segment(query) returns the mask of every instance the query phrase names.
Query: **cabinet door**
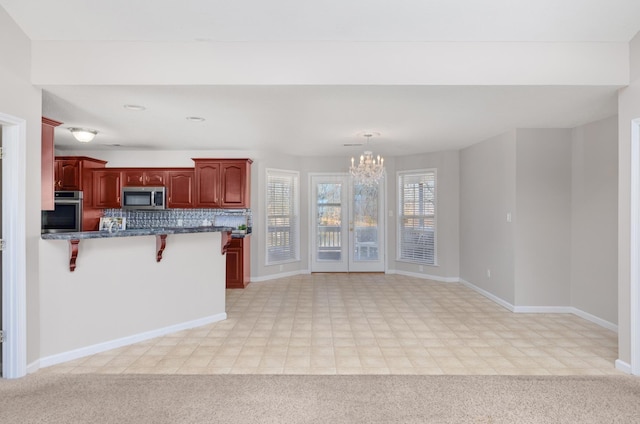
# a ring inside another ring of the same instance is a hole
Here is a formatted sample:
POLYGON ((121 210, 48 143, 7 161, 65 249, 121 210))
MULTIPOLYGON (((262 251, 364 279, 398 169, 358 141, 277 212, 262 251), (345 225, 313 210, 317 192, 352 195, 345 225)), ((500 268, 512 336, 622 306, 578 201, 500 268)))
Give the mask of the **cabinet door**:
POLYGON ((80 164, 78 160, 56 160, 56 172, 57 170, 56 182, 59 190, 81 190, 80 183, 80 164))
POLYGON ((146 170, 144 174, 144 185, 149 186, 165 186, 166 178, 166 172, 163 170, 146 170))
POLYGON ((196 202, 196 207, 212 208, 216 207, 220 207, 220 163, 217 162, 196 163, 196 202))
POLYGON ((121 173, 117 171, 98 170, 100 171, 94 171, 93 177, 94 191, 93 189, 94 203, 94 207, 103 208, 120 208, 121 206, 120 198, 121 186, 121 173))
POLYGON ((222 190, 221 203, 221 207, 243 208, 247 205, 245 193, 246 191, 246 162, 223 163, 221 165, 221 192, 222 190))
POLYGON ((144 186, 144 171, 140 169, 130 169, 132 170, 127 169, 127 170, 122 171, 122 186, 144 186))
POLYGON ((226 288, 244 288, 243 263, 243 259, 241 239, 232 239, 231 243, 226 252, 226 288))
POLYGON ((168 183, 167 204, 168 208, 190 208, 194 207, 194 198, 193 194, 194 190, 194 185, 195 171, 168 171, 168 183))

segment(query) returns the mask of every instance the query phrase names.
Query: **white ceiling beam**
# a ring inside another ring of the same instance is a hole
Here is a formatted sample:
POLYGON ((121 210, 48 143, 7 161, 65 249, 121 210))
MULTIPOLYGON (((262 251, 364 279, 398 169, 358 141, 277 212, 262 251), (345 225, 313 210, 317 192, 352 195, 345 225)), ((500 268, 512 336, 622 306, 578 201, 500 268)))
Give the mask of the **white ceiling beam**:
POLYGON ((600 85, 623 86, 629 82, 629 43, 449 42, 221 42, 132 42, 32 41, 32 82, 37 85, 113 84, 158 85, 164 84, 241 85, 327 85, 600 85))

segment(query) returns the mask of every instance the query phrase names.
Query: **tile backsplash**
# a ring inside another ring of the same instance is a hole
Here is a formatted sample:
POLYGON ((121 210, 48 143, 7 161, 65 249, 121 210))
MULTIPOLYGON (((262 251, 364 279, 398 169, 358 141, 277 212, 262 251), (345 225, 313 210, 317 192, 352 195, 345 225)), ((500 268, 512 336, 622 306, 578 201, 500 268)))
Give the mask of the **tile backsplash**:
POLYGON ((131 229, 169 227, 193 227, 214 225, 235 228, 242 224, 247 225, 249 232, 252 226, 252 213, 250 209, 176 209, 154 210, 105 209, 104 217, 122 217, 126 218, 126 228, 131 229))

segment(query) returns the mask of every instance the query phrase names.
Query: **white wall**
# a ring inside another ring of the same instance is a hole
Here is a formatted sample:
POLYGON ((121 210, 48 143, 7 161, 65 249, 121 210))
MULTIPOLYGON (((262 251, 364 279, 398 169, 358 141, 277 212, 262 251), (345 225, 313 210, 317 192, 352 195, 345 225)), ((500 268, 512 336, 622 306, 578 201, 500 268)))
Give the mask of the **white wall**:
POLYGON ((563 129, 518 129, 516 133, 516 188, 515 243, 515 306, 570 306, 570 292, 569 288, 570 274, 571 208, 571 130, 563 129))
POLYGON ((460 278, 486 291, 511 304, 515 303, 515 238, 514 224, 506 221, 506 213, 512 213, 513 222, 517 222, 515 181, 516 132, 512 131, 460 150, 460 278), (486 274, 489 268, 490 277, 486 274))
POLYGON ((628 86, 620 90, 618 108, 618 126, 619 130, 618 149, 619 166, 618 177, 618 303, 618 312, 619 338, 618 343, 619 359, 629 365, 631 361, 630 330, 630 219, 631 170, 630 166, 631 150, 631 122, 635 119, 640 119, 640 32, 630 41, 629 50, 631 66, 630 74, 631 80, 628 86))
POLYGON ((27 327, 27 363, 31 362, 39 358, 39 340, 40 336, 39 319, 39 296, 38 242, 40 235, 40 173, 41 161, 40 157, 41 135, 41 91, 33 86, 30 81, 31 73, 31 42, 4 10, 0 7, 0 112, 26 121, 27 128, 26 135, 26 170, 25 174, 26 186, 25 194, 26 202, 26 265, 27 327))
POLYGON ((618 249, 617 243, 618 159, 618 117, 613 117, 575 128, 572 135, 572 164, 571 275, 571 306, 612 323, 618 323, 617 271, 618 249))
POLYGON ((459 225, 460 197, 459 193, 460 183, 460 158, 458 150, 440 152, 417 155, 394 157, 392 161, 385 160, 387 167, 387 210, 393 212, 393 217, 388 218, 387 244, 388 248, 389 268, 396 271, 428 276, 439 277, 446 280, 457 280, 460 274, 460 267, 459 256, 460 248, 459 225), (423 266, 423 271, 419 271, 419 264, 397 261, 397 232, 399 208, 397 197, 397 172, 412 170, 431 169, 437 169, 436 194, 436 242, 437 266, 423 266))
POLYGON ((55 363, 61 360, 52 359, 79 350, 152 331, 197 320, 225 316, 225 257, 221 253, 220 232, 168 235, 161 263, 156 261, 156 241, 154 236, 149 236, 80 240, 76 271, 69 272, 69 248, 67 240, 40 240, 40 267, 43 277, 41 283, 42 298, 41 307, 41 359, 55 363))

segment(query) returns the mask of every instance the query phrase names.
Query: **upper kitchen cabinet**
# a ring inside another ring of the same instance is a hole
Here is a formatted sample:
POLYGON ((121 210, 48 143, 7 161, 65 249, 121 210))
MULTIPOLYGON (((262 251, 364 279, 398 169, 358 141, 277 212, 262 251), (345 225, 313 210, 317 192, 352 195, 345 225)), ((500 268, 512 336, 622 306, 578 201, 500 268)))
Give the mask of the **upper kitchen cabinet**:
POLYGON ((194 208, 194 185, 195 173, 193 169, 170 169, 167 173, 167 208, 194 208))
POLYGON ((122 172, 122 186, 165 186, 167 181, 167 173, 165 169, 124 169, 122 172))
POLYGON ((103 170, 97 170, 93 171, 93 206, 99 208, 121 208, 121 172, 118 170, 113 170, 105 169, 103 170))
POLYGON ((57 156, 55 159, 55 190, 80 190, 85 191, 85 199, 87 194, 92 189, 90 179, 91 175, 87 173, 87 170, 97 168, 104 168, 107 162, 93 158, 78 156, 57 156))
POLYGON ((54 208, 54 156, 54 129, 63 123, 42 116, 41 133, 41 210, 53 210, 54 208))
POLYGON ((208 208, 250 208, 250 167, 253 160, 247 159, 193 159, 195 163, 195 207, 208 208))

